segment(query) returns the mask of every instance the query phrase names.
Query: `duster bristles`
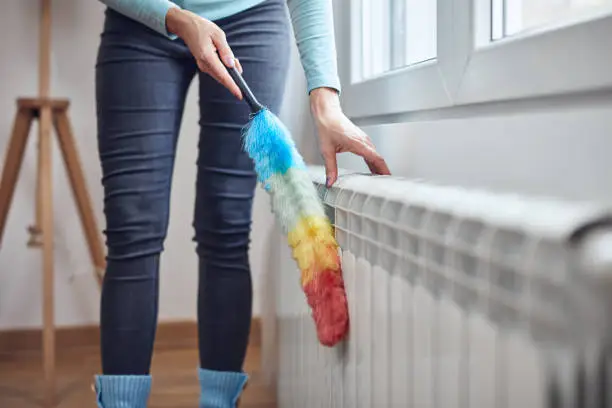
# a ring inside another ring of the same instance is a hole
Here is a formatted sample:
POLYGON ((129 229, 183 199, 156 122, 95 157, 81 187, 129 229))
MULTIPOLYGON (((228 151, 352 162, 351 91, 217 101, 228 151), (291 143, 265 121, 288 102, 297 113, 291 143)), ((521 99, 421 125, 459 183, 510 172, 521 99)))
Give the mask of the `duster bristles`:
POLYGON ((301 284, 312 312, 319 340, 323 345, 333 346, 343 339, 348 332, 349 316, 338 249, 331 224, 325 213, 316 191, 308 175, 304 161, 297 150, 289 132, 279 119, 269 111, 263 109, 253 117, 244 134, 244 148, 254 162, 259 181, 270 194, 273 213, 287 236, 289 246, 301 272, 301 284))

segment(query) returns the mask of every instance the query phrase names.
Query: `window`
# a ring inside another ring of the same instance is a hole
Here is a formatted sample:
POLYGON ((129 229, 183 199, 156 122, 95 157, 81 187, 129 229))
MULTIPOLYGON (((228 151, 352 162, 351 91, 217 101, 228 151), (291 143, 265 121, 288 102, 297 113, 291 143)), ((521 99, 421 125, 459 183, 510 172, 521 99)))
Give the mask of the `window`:
POLYGON ((449 102, 439 66, 439 49, 440 43, 439 28, 440 0, 333 0, 335 9, 337 36, 340 42, 337 47, 339 66, 343 83, 343 102, 345 111, 352 117, 360 117, 404 112, 416 109, 441 107, 449 102))
POLYGON ((612 0, 334 0, 339 43, 337 48, 343 83, 343 104, 346 112, 353 118, 370 118, 443 108, 467 104, 537 97, 612 88, 612 0))
POLYGON ((361 50, 360 68, 353 77, 354 81, 366 80, 388 72, 436 58, 436 16, 437 0, 356 0, 360 3, 357 12, 360 24, 355 46, 361 50))
POLYGON ((524 31, 559 22, 570 21, 577 18, 588 18, 596 14, 609 11, 612 4, 612 0, 491 0, 492 4, 491 9, 492 13, 491 18, 492 25, 491 40, 497 40, 520 33, 524 31))

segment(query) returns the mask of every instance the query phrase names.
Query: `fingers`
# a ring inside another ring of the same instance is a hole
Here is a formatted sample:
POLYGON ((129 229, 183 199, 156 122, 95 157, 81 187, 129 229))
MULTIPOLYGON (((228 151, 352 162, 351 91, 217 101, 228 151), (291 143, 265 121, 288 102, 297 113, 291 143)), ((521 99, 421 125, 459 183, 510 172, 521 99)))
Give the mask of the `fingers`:
POLYGON ((362 157, 366 163, 369 169, 373 174, 380 175, 391 175, 390 171, 383 157, 372 147, 367 143, 367 139, 363 141, 357 140, 352 145, 350 149, 352 153, 356 154, 362 157))
POLYGON ((211 37, 220 59, 224 62, 222 63, 229 68, 235 67, 235 58, 231 49, 228 43, 224 32, 220 28, 219 30, 214 31, 211 37))
POLYGON ((381 156, 380 158, 374 161, 370 161, 366 160, 366 163, 372 174, 377 175, 387 175, 387 176, 391 175, 391 173, 385 161, 381 156))
POLYGON ((332 150, 327 150, 322 153, 324 161, 326 172, 326 187, 330 187, 337 181, 338 173, 337 163, 336 152, 332 150))
POLYGON ((369 169, 372 174, 383 175, 391 175, 390 171, 384 159, 380 154, 378 154, 374 145, 368 135, 360 131, 360 140, 365 146, 370 153, 368 156, 362 156, 369 169))
POLYGON ((242 74, 243 73, 243 69, 240 62, 238 58, 235 59, 235 60, 238 71, 242 74))
MULTIPOLYGON (((212 42, 209 48, 203 51, 200 57, 196 60, 199 68, 210 75, 239 99, 242 99, 242 94, 239 88, 229 74, 226 67, 231 68, 236 66, 236 60, 231 49, 227 43, 225 35, 221 29, 217 29, 211 36, 212 42)), ((241 66, 237 69, 241 70, 241 66)))
POLYGON ((231 92, 235 96, 239 99, 242 99, 242 94, 239 88, 233 80, 227 71, 227 70, 218 57, 214 56, 207 59, 207 68, 206 72, 208 73, 231 92))

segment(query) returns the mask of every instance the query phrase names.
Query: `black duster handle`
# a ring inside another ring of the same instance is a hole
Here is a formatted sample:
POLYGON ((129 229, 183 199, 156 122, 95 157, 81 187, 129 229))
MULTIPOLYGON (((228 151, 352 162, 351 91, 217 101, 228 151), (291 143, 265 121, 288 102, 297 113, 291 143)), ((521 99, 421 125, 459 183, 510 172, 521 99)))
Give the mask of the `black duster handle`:
POLYGON ((244 99, 249 106, 253 114, 257 113, 265 108, 256 98, 242 76, 239 72, 236 67, 232 68, 228 68, 228 72, 241 91, 244 99))

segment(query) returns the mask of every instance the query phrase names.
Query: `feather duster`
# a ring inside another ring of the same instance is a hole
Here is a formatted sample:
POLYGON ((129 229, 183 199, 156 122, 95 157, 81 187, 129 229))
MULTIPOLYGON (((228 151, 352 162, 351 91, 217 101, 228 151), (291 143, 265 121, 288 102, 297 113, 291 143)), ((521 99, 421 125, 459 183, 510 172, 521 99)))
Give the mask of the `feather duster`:
POLYGON ((270 196, 272 211, 286 236, 294 258, 301 273, 300 282, 311 310, 320 343, 327 346, 334 346, 347 335, 349 323, 348 308, 342 273, 339 250, 330 221, 326 215, 315 188, 309 176, 303 159, 297 149, 289 131, 277 117, 258 102, 237 70, 230 68, 230 74, 241 89, 245 99, 252 111, 250 123, 246 127, 243 136, 244 149, 253 161, 258 180, 270 196))

